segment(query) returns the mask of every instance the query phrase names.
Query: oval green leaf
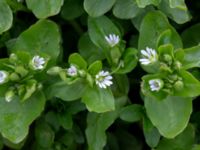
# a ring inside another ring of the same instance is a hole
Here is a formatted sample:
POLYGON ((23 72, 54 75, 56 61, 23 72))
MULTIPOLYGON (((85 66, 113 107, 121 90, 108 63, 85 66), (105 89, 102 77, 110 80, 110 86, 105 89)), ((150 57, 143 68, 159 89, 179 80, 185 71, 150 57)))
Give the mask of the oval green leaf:
POLYGON ((101 114, 93 113, 89 113, 87 117, 87 124, 86 135, 89 148, 89 150, 102 150, 103 148, 106 144, 106 129, 110 127, 109 126, 113 124, 113 123, 117 117, 117 115, 118 115, 116 111, 112 111, 114 112, 109 112, 101 114))
POLYGON ((113 14, 118 18, 124 19, 128 19, 136 17, 142 10, 139 8, 138 7, 135 1, 136 0, 117 0, 116 4, 114 6, 113 10, 113 14))
POLYGON ((83 1, 81 0, 65 0, 64 3, 64 4, 61 11, 61 15, 64 19, 69 20, 75 19, 76 18, 80 16, 84 13, 83 4, 82 5, 83 1))
POLYGON ((63 5, 64 0, 26 0, 26 3, 29 9, 32 10, 32 11, 36 17, 41 19, 42 18, 47 18, 47 17, 55 15, 59 13, 62 5, 63 5))
POLYGON ((4 137, 8 139, 12 142, 14 143, 18 143, 20 142, 27 136, 30 124, 40 115, 44 108, 45 103, 45 99, 43 94, 39 92, 38 93, 32 96, 31 98, 26 101, 22 103, 20 102, 19 98, 15 97, 10 103, 6 102, 4 98, 0 98, 0 131, 3 136, 4 137))
POLYGON ((3 0, 1 0, 0 3, 0 34, 1 34, 9 29, 10 29, 10 28, 12 24, 13 18, 12 11, 5 1, 3 0))
POLYGON ((25 31, 18 37, 15 44, 10 48, 10 52, 25 51, 30 53, 33 55, 38 55, 38 53, 45 53, 50 56, 51 56, 51 59, 55 62, 60 54, 60 45, 61 39, 59 29, 57 25, 53 22, 49 20, 40 20, 25 31))
POLYGON ((85 103, 88 110, 91 111, 99 113, 101 113, 114 110, 115 108, 115 100, 112 93, 110 89, 103 89, 95 87, 91 88, 90 86, 85 93, 82 98, 82 102, 85 103))
POLYGON ((120 113, 120 119, 121 119, 128 122, 136 122, 140 120, 141 118, 142 120, 143 114, 143 108, 142 106, 137 104, 132 104, 134 105, 128 105, 130 106, 123 107, 120 113))
POLYGON ((120 38, 121 36, 119 29, 115 26, 115 25, 109 18, 105 16, 100 16, 102 17, 94 18, 89 17, 88 20, 88 24, 89 34, 90 38, 95 45, 103 49, 108 48, 109 48, 109 46, 105 39, 105 36, 108 36, 110 34, 114 34, 119 36, 120 38))
POLYGON ((71 101, 76 100, 80 98, 81 98, 81 97, 85 91, 87 87, 87 85, 85 81, 80 79, 77 79, 79 80, 72 82, 74 83, 68 84, 68 83, 64 81, 58 82, 54 84, 51 85, 46 91, 48 98, 51 98, 55 96, 56 97, 60 98, 65 101, 71 101))
POLYGON ((169 18, 173 19, 176 23, 181 24, 182 24, 190 20, 191 18, 191 17, 188 10, 186 5, 184 1, 185 0, 162 0, 160 4, 159 5, 159 9, 163 11, 169 18))
POLYGON ((89 15, 93 17, 98 17, 104 14, 111 9, 111 8, 115 2, 117 0, 84 0, 84 8, 89 15))
POLYGON ((186 127, 190 118, 190 116, 192 112, 192 98, 188 98, 178 97, 168 96, 167 98, 160 101, 157 100, 150 97, 145 97, 145 106, 147 113, 147 114, 154 126, 156 126, 160 133, 162 135, 167 138, 173 138, 175 137, 183 131, 186 127))
POLYGON ((144 8, 149 5, 152 4, 156 6, 160 3, 161 0, 136 0, 138 7, 143 8, 144 8))
POLYGON ((138 44, 139 50, 144 49, 147 47, 153 48, 156 49, 158 39, 159 39, 161 34, 168 29, 171 30, 170 41, 172 41, 172 46, 173 44, 175 49, 180 48, 182 48, 182 42, 178 34, 175 30, 169 23, 166 16, 162 13, 158 11, 155 11, 148 13, 144 18, 140 27, 139 46, 138 44))

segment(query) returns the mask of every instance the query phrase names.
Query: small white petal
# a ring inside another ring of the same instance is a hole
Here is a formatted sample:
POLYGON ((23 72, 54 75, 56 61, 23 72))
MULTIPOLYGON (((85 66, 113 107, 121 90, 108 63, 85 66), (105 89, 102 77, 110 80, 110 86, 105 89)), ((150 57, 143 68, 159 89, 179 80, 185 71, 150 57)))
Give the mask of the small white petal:
POLYGON ((163 81, 160 79, 153 79, 149 81, 149 84, 151 91, 159 91, 163 86, 163 81))
POLYGON ((110 80, 112 80, 112 77, 108 71, 100 71, 95 77, 95 81, 97 85, 101 88, 106 88, 114 83, 110 80))
POLYGON ((153 63, 157 61, 158 61, 158 57, 156 51, 155 50, 148 47, 146 47, 146 50, 141 50, 142 58, 140 59, 139 60, 141 64, 146 65, 153 63))
POLYGON ((118 35, 112 34, 107 35, 109 36, 105 36, 105 39, 110 46, 113 47, 119 43, 120 39, 118 35))
POLYGON ((148 51, 142 50, 141 49, 141 54, 144 56, 149 57, 150 55, 146 52, 148 51))
POLYGON ((32 59, 32 65, 35 70, 40 70, 44 68, 46 62, 44 58, 39 56, 34 56, 32 59))
POLYGON ((140 63, 144 65, 147 65, 151 63, 150 60, 143 58, 138 60, 140 61, 140 63))
POLYGON ((7 71, 2 71, 1 69, 0 74, 0 84, 3 84, 6 80, 8 76, 6 72, 7 71))
POLYGON ((67 73, 69 76, 73 76, 71 77, 77 76, 78 72, 76 67, 73 65, 71 65, 70 68, 67 69, 67 73))

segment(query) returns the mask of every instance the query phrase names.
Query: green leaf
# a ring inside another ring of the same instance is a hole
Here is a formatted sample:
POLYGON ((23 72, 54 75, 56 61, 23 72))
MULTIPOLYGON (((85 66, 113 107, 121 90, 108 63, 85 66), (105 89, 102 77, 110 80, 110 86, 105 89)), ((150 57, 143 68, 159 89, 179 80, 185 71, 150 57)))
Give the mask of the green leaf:
POLYGON ((69 20, 75 19, 76 18, 80 16, 84 13, 84 10, 82 4, 83 6, 82 2, 83 4, 82 0, 65 0, 64 3, 63 7, 62 5, 61 15, 64 19, 69 20))
POLYGON ((198 144, 199 145, 195 144, 192 149, 193 150, 200 150, 200 145, 198 144))
POLYGON ((98 17, 104 14, 112 8, 110 7, 112 7, 116 0, 84 0, 84 8, 87 13, 91 16, 94 17, 98 17))
POLYGON ((149 119, 145 116, 143 119, 143 130, 146 143, 152 148, 156 147, 158 144, 160 140, 160 133, 158 131, 153 125, 149 119))
POLYGON ((93 113, 89 113, 87 117, 87 124, 86 135, 89 148, 88 150, 102 150, 106 143, 106 133, 105 133, 107 128, 114 122, 117 117, 117 113, 115 112, 106 112, 108 113, 99 114, 93 113))
POLYGON ((63 112, 63 113, 58 114, 58 117, 60 125, 66 130, 72 129, 73 124, 72 115, 67 112, 63 112))
POLYGON ((199 45, 197 46, 192 47, 185 49, 184 48, 184 53, 185 51, 183 62, 182 61, 183 67, 184 69, 188 69, 196 67, 200 67, 200 58, 199 60, 200 56, 200 47, 199 45))
POLYGON ((148 5, 152 4, 156 6, 160 3, 161 0, 136 0, 138 7, 143 8, 144 8, 148 5))
POLYGON ((183 131, 186 127, 188 123, 192 110, 192 98, 187 98, 179 97, 169 96, 161 101, 148 97, 145 97, 145 106, 147 113, 148 116, 153 124, 159 131, 161 135, 167 138, 173 138, 175 137, 183 131))
MULTIPOLYGON (((20 61, 25 64, 29 64, 29 63, 31 60, 32 59, 30 53, 27 51, 18 51, 13 55, 14 59, 13 57, 13 62, 11 63, 17 63, 14 61, 20 61), (16 59, 18 60, 15 60, 16 59)), ((10 58, 11 60, 9 61, 12 61, 12 58, 10 58)))
POLYGON ((38 117, 43 110, 44 109, 45 101, 44 95, 42 93, 38 92, 38 93, 34 95, 29 99, 23 103, 21 103, 18 97, 15 97, 10 103, 6 102, 4 98, 0 98, 0 131, 3 136, 4 137, 8 139, 12 142, 14 143, 18 143, 20 142, 27 136, 30 124, 38 117))
POLYGON ((28 12, 29 10, 25 7, 27 6, 24 6, 21 2, 17 2, 20 0, 5 0, 10 7, 13 12, 16 13, 18 11, 23 11, 28 12))
POLYGON ((24 102, 25 101, 32 96, 32 95, 37 89, 36 90, 37 86, 36 88, 37 82, 36 80, 30 80, 28 81, 27 82, 25 88, 26 91, 24 95, 22 95, 22 98, 20 95, 21 102, 24 102))
POLYGON ((113 9, 113 13, 117 18, 124 19, 128 19, 136 17, 142 10, 139 8, 138 7, 135 1, 136 0, 117 0, 116 4, 115 4, 113 9))
POLYGON ((107 135, 107 141, 106 145, 104 149, 113 150, 120 150, 119 143, 117 137, 112 133, 108 132, 107 135))
MULTIPOLYGON (((118 69, 116 73, 118 73, 122 74, 131 72, 135 67, 136 67, 138 59, 137 53, 138 55, 138 50, 137 50, 134 48, 127 48, 123 54, 122 55, 122 59, 120 63, 119 61, 119 66, 121 62, 121 66, 119 70, 118 69)), ((115 69, 116 68, 112 69, 115 70, 115 69)))
POLYGON ((68 60, 69 64, 77 65, 80 69, 86 69, 87 67, 87 63, 80 54, 76 53, 74 53, 70 55, 68 60))
POLYGON ((170 7, 173 8, 186 9, 187 9, 186 4, 185 6, 185 1, 183 0, 179 0, 173 1, 175 0, 169 0, 170 7))
POLYGON ((46 148, 47 149, 51 147, 54 141, 55 134, 51 127, 46 122, 42 120, 40 120, 36 123, 35 132, 35 136, 37 144, 41 146, 42 148, 46 148))
POLYGON ((93 87, 92 89, 90 86, 84 94, 82 98, 82 102, 86 104, 86 106, 89 111, 93 111, 99 113, 110 111, 114 110, 115 108, 115 100, 110 89, 109 88, 105 89, 102 89, 97 87, 93 87))
POLYGON ((1 34, 11 28, 13 19, 12 11, 5 1, 6 0, 1 0, 0 3, 0 34, 1 34))
POLYGON ((86 90, 87 89, 87 85, 85 81, 81 79, 80 79, 73 81, 73 83, 69 84, 66 82, 65 81, 57 82, 53 84, 47 89, 45 93, 47 93, 48 99, 49 99, 55 96, 56 97, 60 98, 65 101, 71 101, 76 100, 82 97, 82 96, 86 90))
POLYGON ((130 106, 123 107, 120 113, 120 119, 121 119, 128 122, 136 122, 140 120, 141 118, 142 120, 143 114, 143 108, 142 106, 137 104, 132 104, 134 105, 128 105, 130 106))
POLYGON ((49 20, 40 20, 35 24, 30 27, 30 28, 23 32, 22 33, 17 39, 15 44, 11 47, 10 52, 14 53, 18 51, 25 51, 30 53, 33 55, 37 55, 41 53, 44 53, 49 55, 54 62, 55 62, 60 54, 60 43, 61 41, 59 29, 57 25, 53 22, 49 20))
POLYGON ((173 95, 176 96, 188 97, 192 97, 199 96, 200 94, 200 82, 190 73, 186 71, 181 71, 180 70, 179 75, 181 78, 182 76, 183 88, 184 89, 176 90, 176 88, 173 95))
POLYGON ((157 42, 160 36, 164 31, 169 30, 171 31, 171 36, 170 41, 172 41, 175 49, 182 48, 182 42, 178 34, 175 30, 169 23, 165 15, 162 13, 158 11, 152 11, 154 12, 149 12, 144 18, 140 27, 139 46, 138 44, 139 50, 144 49, 147 47, 149 47, 155 49, 157 48, 157 42))
POLYGON ((179 48, 180 46, 180 44, 181 40, 180 42, 174 41, 172 40, 174 40, 173 36, 174 36, 171 30, 170 29, 166 29, 168 30, 163 31, 158 38, 157 43, 157 47, 162 46, 160 45, 171 44, 174 46, 172 47, 179 48))
POLYGON ((103 49, 107 48, 108 50, 109 46, 105 39, 105 36, 108 36, 110 34, 114 34, 119 36, 120 38, 121 36, 120 31, 118 29, 114 24, 109 18, 105 16, 100 16, 102 17, 94 18, 89 17, 88 20, 88 24, 89 34, 90 38, 95 45, 103 49))
POLYGON ((52 111, 48 111, 45 115, 45 121, 55 130, 53 131, 58 131, 60 127, 60 124, 58 122, 58 116, 56 112, 52 111))
POLYGON ((100 71, 102 70, 102 62, 100 61, 96 61, 90 65, 88 69, 88 71, 91 75, 95 75, 100 71))
POLYGON ((84 34, 79 40, 78 47, 79 47, 79 51, 81 55, 81 57, 82 55, 84 59, 90 64, 95 61, 97 60, 101 60, 105 58, 105 56, 102 50, 103 49, 101 49, 98 47, 91 41, 89 36, 88 33, 84 34))
POLYGON ((43 1, 39 0, 26 0, 27 7, 31 10, 32 10, 32 11, 36 17, 41 19, 42 18, 46 18, 52 16, 53 16, 59 13, 62 5, 63 5, 64 0, 41 0, 43 1))
POLYGON ((172 57, 173 59, 174 55, 174 50, 173 45, 169 44, 167 44, 159 46, 158 50, 160 58, 161 57, 162 57, 166 54, 172 57))
POLYGON ((184 46, 185 47, 187 48, 198 45, 200 42, 200 36, 197 31, 199 31, 200 29, 200 23, 196 24, 190 27, 183 31, 183 33, 181 34, 184 46))
POLYGON ((141 140, 140 140, 135 136, 136 135, 132 133, 127 129, 125 127, 125 129, 118 127, 116 130, 117 142, 120 147, 120 150, 122 149, 125 150, 141 150, 143 149, 143 145, 141 140))
POLYGON ((126 74, 116 74, 112 77, 114 77, 113 81, 115 81, 115 83, 112 87, 112 91, 114 95, 114 97, 121 97, 125 96, 126 97, 128 95, 129 91, 129 85, 130 87, 129 82, 129 80, 126 74))
POLYGON ((169 139, 163 138, 160 142, 157 148, 155 149, 158 150, 191 150, 195 141, 195 130, 193 126, 192 125, 188 125, 188 127, 179 135, 173 139, 169 139))
POLYGON ((162 0, 159 6, 159 10, 160 8, 169 18, 173 19, 176 23, 181 24, 182 24, 189 21, 191 18, 191 17, 188 10, 186 5, 184 1, 185 0, 175 0, 177 1, 171 0, 162 0))
POLYGON ((25 139, 19 143, 15 144, 16 143, 13 143, 7 139, 3 138, 2 140, 2 144, 1 142, 2 146, 0 146, 1 147, 0 150, 4 149, 3 148, 3 144, 4 145, 8 147, 13 149, 18 150, 23 149, 21 148, 25 145, 26 139, 25 139))
POLYGON ((146 17, 146 15, 149 11, 153 11, 156 9, 154 7, 150 5, 151 6, 148 6, 143 9, 142 8, 139 14, 137 14, 137 16, 131 19, 131 21, 135 28, 139 31, 140 27, 141 24, 144 17, 145 15, 146 17))

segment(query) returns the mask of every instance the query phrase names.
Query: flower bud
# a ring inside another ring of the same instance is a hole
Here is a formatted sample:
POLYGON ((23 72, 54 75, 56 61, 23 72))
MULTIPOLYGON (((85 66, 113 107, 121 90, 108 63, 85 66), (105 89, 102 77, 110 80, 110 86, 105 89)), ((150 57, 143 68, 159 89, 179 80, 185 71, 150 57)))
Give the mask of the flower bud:
POLYGON ((170 55, 166 54, 162 57, 164 57, 164 59, 167 63, 171 65, 172 63, 172 57, 170 55))
POLYGON ((19 96, 22 97, 24 95, 25 91, 25 85, 22 85, 18 86, 18 87, 17 91, 19 96))
POLYGON ((86 79, 91 87, 93 86, 94 81, 91 75, 89 74, 87 74, 86 79))
POLYGON ((23 66, 18 66, 15 68, 15 72, 19 74, 20 74, 21 77, 25 77, 28 73, 28 69, 27 71, 23 66))
POLYGON ((176 81, 174 84, 174 86, 175 90, 179 91, 183 89, 184 85, 182 81, 178 80, 180 81, 176 81))
POLYGON ((169 79, 173 81, 179 80, 177 79, 179 78, 177 74, 172 74, 174 75, 171 75, 170 74, 169 79))
POLYGON ((9 60, 10 62, 14 64, 15 63, 18 61, 18 58, 16 54, 12 53, 11 55, 10 53, 9 60))
POLYGON ((36 90, 37 81, 33 80, 29 80, 27 84, 25 85, 25 89, 26 91, 22 99, 20 100, 23 101, 24 101, 31 97, 32 95, 36 90))
POLYGON ((65 81, 67 80, 67 76, 65 70, 64 72, 63 70, 59 72, 59 75, 62 80, 65 81))
POLYGON ((12 90, 8 90, 5 95, 5 100, 8 102, 12 101, 15 95, 14 89, 10 89, 12 90))
POLYGON ((119 60, 119 59, 121 56, 122 55, 118 47, 113 47, 115 48, 112 48, 110 52, 111 58, 113 63, 117 64, 119 60))
POLYGON ((170 67, 168 67, 168 65, 164 63, 160 63, 160 68, 158 68, 162 71, 166 71, 171 73, 172 71, 170 67))
POLYGON ((43 86, 41 83, 38 83, 37 88, 37 90, 41 90, 43 86))
POLYGON ((59 72, 63 69, 57 66, 54 67, 50 68, 47 72, 47 74, 52 75, 58 75, 59 73, 59 72))
POLYGON ((9 77, 10 80, 12 81, 16 81, 20 80, 20 78, 18 74, 14 72, 15 73, 11 73, 9 77))
POLYGON ((83 70, 78 70, 78 75, 79 73, 80 77, 85 77, 86 76, 86 72, 83 70))
POLYGON ((182 66, 182 65, 179 61, 175 61, 174 63, 174 67, 176 70, 180 70, 182 66))

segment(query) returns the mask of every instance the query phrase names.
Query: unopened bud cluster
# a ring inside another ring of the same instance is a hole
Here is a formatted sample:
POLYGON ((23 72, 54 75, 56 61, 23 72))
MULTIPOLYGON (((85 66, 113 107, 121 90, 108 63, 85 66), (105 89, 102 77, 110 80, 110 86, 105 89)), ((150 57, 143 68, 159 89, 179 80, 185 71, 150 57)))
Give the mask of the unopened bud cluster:
POLYGON ((7 87, 7 91, 5 94, 5 100, 8 102, 12 101, 12 100, 15 96, 19 96, 21 99, 23 101, 27 99, 36 91, 38 86, 40 85, 34 78, 34 74, 38 73, 37 72, 37 71, 41 71, 44 69, 45 69, 47 63, 47 59, 38 55, 32 57, 32 58, 29 62, 29 64, 25 64, 19 59, 17 55, 13 53, 14 54, 11 54, 8 60, 9 61, 4 68, 8 68, 0 70, 0 86, 2 86, 7 87))

